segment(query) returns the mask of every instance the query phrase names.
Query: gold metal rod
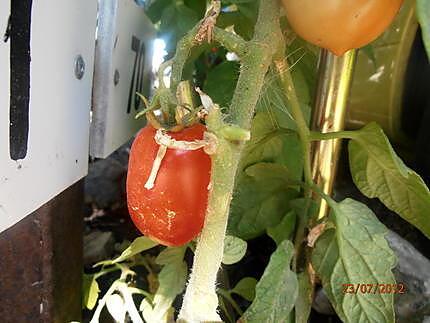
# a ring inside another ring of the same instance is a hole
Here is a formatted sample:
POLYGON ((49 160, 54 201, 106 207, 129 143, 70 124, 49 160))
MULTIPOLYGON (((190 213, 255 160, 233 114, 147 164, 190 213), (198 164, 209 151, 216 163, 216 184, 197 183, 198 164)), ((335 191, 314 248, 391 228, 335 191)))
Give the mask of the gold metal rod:
MULTIPOLYGON (((319 78, 311 125, 312 130, 324 133, 338 131, 340 131, 344 129, 346 111, 348 98, 352 81, 353 70, 356 59, 356 50, 351 50, 339 58, 326 50, 322 50, 319 63, 319 78)), ((333 189, 341 145, 341 139, 315 141, 312 146, 312 176, 315 183, 322 189, 324 193, 330 195, 333 189)), ((322 198, 318 199, 319 206, 318 219, 320 219, 327 215, 328 209, 327 203, 322 198)))

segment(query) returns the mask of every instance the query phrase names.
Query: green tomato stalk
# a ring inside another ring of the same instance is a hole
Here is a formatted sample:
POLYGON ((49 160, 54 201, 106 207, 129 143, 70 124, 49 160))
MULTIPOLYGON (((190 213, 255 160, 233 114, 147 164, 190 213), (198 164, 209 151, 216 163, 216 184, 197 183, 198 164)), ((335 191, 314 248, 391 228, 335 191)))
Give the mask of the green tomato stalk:
MULTIPOLYGON (((265 76, 273 60, 283 58, 284 42, 279 19, 280 8, 277 0, 263 0, 260 5, 258 20, 256 24, 254 38, 247 42, 238 36, 213 26, 209 28, 213 40, 225 46, 228 50, 233 51, 241 58, 241 70, 237 85, 227 117, 223 118, 219 109, 212 109, 207 118, 208 130, 218 136, 218 144, 216 153, 212 157, 212 172, 205 225, 197 243, 192 271, 188 284, 179 317, 179 321, 192 322, 221 321, 218 311, 218 298, 216 292, 217 273, 221 265, 226 230, 230 204, 232 198, 238 166, 244 146, 242 129, 249 130, 255 110, 263 85, 265 76), (234 138, 235 127, 237 127, 238 138, 234 138), (224 118, 230 125, 224 123, 224 118)), ((206 22, 204 20, 184 37, 178 45, 172 66, 171 91, 175 92, 178 85, 182 78, 182 72, 193 47, 198 45, 201 34, 201 28, 206 22)))

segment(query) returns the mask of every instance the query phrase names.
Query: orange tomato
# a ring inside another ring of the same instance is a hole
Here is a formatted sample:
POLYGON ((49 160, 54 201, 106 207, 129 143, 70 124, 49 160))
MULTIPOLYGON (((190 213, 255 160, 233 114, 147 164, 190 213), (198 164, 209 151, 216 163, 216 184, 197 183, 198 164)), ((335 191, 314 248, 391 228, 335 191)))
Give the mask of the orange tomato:
POLYGON ((320 47, 326 48, 335 54, 340 56, 350 49, 357 48, 367 45, 379 36, 391 23, 402 5, 403 0, 283 0, 284 6, 288 20, 295 32, 307 41, 320 47))

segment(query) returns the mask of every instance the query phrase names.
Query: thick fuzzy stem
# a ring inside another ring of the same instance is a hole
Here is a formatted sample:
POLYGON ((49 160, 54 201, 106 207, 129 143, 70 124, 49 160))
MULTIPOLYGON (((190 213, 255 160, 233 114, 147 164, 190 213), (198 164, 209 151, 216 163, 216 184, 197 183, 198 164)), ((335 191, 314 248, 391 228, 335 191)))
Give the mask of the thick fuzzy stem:
POLYGON ((230 109, 231 113, 230 117, 231 123, 245 129, 249 129, 255 111, 255 107, 260 96, 266 74, 274 56, 285 49, 281 46, 284 42, 279 22, 279 5, 277 0, 262 0, 260 3, 259 17, 255 28, 256 32, 252 40, 248 44, 248 54, 244 56, 241 62, 241 71, 231 105, 230 109))
MULTIPOLYGON (((218 302, 216 291, 216 277, 222 261, 224 240, 228 217, 229 209, 234 187, 234 181, 244 143, 235 144, 223 138, 220 130, 225 126, 219 115, 219 109, 208 115, 208 129, 219 137, 217 153, 212 156, 212 176, 205 225, 197 244, 192 271, 178 320, 189 323, 221 321, 217 312, 218 302)), ((259 16, 256 27, 256 33, 253 39, 247 43, 247 54, 241 60, 241 71, 230 109, 229 122, 244 129, 249 129, 254 111, 262 89, 265 75, 271 63, 273 56, 280 51, 275 45, 281 44, 282 35, 279 23, 279 5, 277 0, 262 0, 260 4, 259 16)))
POLYGON ((207 322, 217 322, 221 320, 217 312, 218 304, 218 298, 216 292, 216 283, 217 273, 222 261, 224 239, 227 222, 234 184, 234 179, 239 159, 239 154, 236 148, 233 144, 221 138, 219 144, 217 153, 213 159, 213 163, 217 166, 213 168, 212 179, 205 225, 198 241, 195 253, 193 268, 187 288, 179 318, 188 323, 207 322))

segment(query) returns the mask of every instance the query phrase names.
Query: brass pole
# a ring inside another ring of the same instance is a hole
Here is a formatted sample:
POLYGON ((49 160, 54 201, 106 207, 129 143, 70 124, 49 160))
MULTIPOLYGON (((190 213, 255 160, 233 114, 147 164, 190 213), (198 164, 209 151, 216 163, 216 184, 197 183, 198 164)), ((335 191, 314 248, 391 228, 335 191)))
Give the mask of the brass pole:
MULTIPOLYGON (((319 79, 311 125, 312 130, 324 133, 344 130, 345 115, 353 71, 354 64, 356 60, 356 50, 352 50, 340 57, 334 55, 326 50, 322 50, 319 63, 319 79)), ((336 140, 315 141, 312 146, 312 174, 314 182, 329 196, 332 192, 337 169, 337 165, 341 146, 341 140, 335 139, 336 140)), ((328 210, 328 206, 324 199, 318 199, 319 207, 318 220, 327 215, 328 210)))

